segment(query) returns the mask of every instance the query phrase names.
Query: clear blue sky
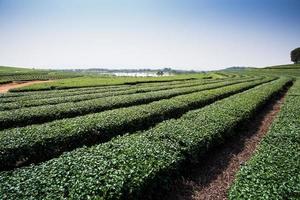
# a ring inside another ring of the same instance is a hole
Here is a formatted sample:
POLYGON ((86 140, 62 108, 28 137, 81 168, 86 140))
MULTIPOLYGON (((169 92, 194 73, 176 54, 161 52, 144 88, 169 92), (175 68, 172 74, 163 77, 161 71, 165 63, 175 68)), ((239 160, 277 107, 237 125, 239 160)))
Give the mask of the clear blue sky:
POLYGON ((170 67, 180 69, 193 69, 202 70, 217 69, 227 66, 261 66, 281 64, 290 62, 289 53, 293 48, 300 46, 300 0, 294 0, 0 0, 0 65, 5 65, 50 68, 71 68, 78 67, 82 68, 95 67, 120 68, 151 68, 170 67))

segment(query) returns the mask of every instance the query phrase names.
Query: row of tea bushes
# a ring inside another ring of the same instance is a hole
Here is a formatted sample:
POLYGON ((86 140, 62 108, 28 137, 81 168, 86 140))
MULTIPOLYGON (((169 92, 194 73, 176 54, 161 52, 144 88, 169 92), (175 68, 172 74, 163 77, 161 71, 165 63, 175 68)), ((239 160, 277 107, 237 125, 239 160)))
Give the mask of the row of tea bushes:
POLYGON ((105 86, 89 87, 83 88, 67 89, 61 90, 39 91, 28 92, 10 93, 6 93, 0 94, 0 102, 6 103, 7 102, 26 101, 34 99, 42 99, 59 97, 64 96, 73 96, 87 94, 91 94, 93 93, 119 91, 136 88, 136 89, 146 87, 152 87, 171 86, 191 83, 201 83, 222 82, 220 81, 225 80, 227 79, 209 80, 200 80, 198 79, 196 80, 175 81, 169 82, 147 83, 148 84, 142 83, 144 84, 130 85, 123 85, 105 86))
MULTIPOLYGON (((3 111, 0 112, 0 119, 1 129, 28 125, 52 121, 56 119, 68 118, 87 114, 92 113, 100 112, 106 110, 148 103, 162 99, 165 99, 180 95, 206 90, 249 81, 250 80, 240 80, 236 81, 231 81, 212 84, 196 86, 192 87, 184 88, 179 88, 167 90, 133 94, 116 96, 108 97, 77 102, 72 102, 64 103, 53 105, 48 105, 25 108, 15 109, 17 110, 3 111)), ((268 80, 273 78, 269 78, 268 80)))
POLYGON ((188 111, 208 104, 214 101, 256 86, 266 81, 254 81, 244 83, 236 84, 216 89, 208 90, 180 96, 153 102, 149 104, 117 109, 99 113, 67 119, 59 120, 52 122, 39 125, 34 125, 21 128, 10 129, 0 132, 0 161, 2 164, 0 169, 8 169, 16 166, 16 163, 25 164, 48 159, 66 150, 70 150, 83 145, 93 143, 100 143, 106 141, 115 136, 126 132, 144 129, 156 123, 166 119, 176 117, 188 111))
POLYGON ((81 101, 101 98, 111 96, 116 96, 129 94, 142 93, 158 91, 165 90, 180 88, 190 87, 203 85, 211 83, 221 82, 223 81, 219 80, 215 82, 210 82, 196 81, 190 82, 173 85, 151 86, 134 87, 125 89, 121 88, 121 89, 117 88, 113 89, 106 88, 102 88, 99 90, 82 91, 81 93, 74 95, 73 93, 71 96, 64 94, 57 97, 49 97, 48 95, 46 99, 44 94, 40 94, 43 96, 33 95, 27 96, 27 100, 24 101, 23 98, 21 101, 17 99, 14 102, 4 103, 0 105, 0 111, 16 109, 26 107, 31 107, 45 105, 52 105, 61 103, 72 102, 77 102, 81 101))
POLYGON ((264 104, 287 84, 288 80, 282 79, 260 86, 242 93, 232 96, 200 109, 189 112, 177 120, 167 120, 147 131, 115 138, 109 142, 91 147, 85 147, 66 153, 59 157, 39 165, 21 168, 14 171, 0 173, 0 198, 5 199, 117 199, 141 199, 147 189, 167 186, 170 172, 177 171, 184 162, 206 152, 208 148, 224 139, 236 125, 248 119, 264 104))
POLYGON ((235 182, 231 189, 229 196, 230 199, 253 199, 257 200, 262 199, 266 200, 271 199, 300 199, 300 80, 298 80, 290 90, 279 114, 269 130, 268 134, 261 143, 256 154, 250 160, 247 164, 240 169, 235 182))
POLYGON ((106 86, 123 85, 135 85, 143 83, 158 83, 178 81, 182 81, 200 79, 205 77, 209 77, 214 78, 206 74, 194 74, 196 75, 187 74, 185 75, 166 76, 160 77, 124 77, 126 76, 121 77, 94 75, 96 76, 83 76, 75 78, 59 80, 52 83, 46 83, 27 86, 24 87, 11 89, 10 92, 23 92, 36 91, 55 90, 90 87, 106 86))

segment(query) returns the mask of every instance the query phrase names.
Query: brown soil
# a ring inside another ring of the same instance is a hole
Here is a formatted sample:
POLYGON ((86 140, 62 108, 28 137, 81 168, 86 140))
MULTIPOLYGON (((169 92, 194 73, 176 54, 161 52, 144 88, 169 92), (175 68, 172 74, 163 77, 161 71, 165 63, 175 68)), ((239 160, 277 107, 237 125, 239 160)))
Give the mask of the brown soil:
POLYGON ((22 87, 38 83, 52 82, 52 80, 42 81, 37 80, 35 81, 14 82, 6 84, 0 85, 0 93, 5 93, 9 91, 10 89, 22 87))
POLYGON ((242 165, 253 155, 257 146, 268 130, 272 122, 279 111, 285 96, 283 93, 282 95, 269 104, 262 110, 260 112, 251 123, 246 125, 240 133, 233 138, 231 138, 225 143, 213 149, 205 157, 200 159, 200 160, 205 162, 193 164, 193 166, 189 166, 187 174, 179 179, 175 180, 171 187, 171 191, 164 195, 164 199, 181 200, 222 200, 227 199, 227 192, 230 186, 233 182, 236 174, 240 167, 242 165))

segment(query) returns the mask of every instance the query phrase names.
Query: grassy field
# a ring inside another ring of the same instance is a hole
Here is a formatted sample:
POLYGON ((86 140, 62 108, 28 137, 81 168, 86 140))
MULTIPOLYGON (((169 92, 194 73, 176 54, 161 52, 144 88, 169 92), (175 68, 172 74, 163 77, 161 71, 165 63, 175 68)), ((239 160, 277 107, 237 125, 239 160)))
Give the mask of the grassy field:
POLYGON ((179 75, 160 77, 116 77, 15 68, 0 67, 0 80, 22 80, 26 76, 31 80, 60 79, 53 82, 37 84, 15 89, 0 95, 0 199, 151 199, 170 190, 169 186, 193 162, 205 163, 204 155, 209 155, 212 149, 222 151, 219 145, 242 133, 238 127, 251 123, 257 114, 277 96, 288 89, 286 98, 278 115, 254 155, 240 169, 228 193, 228 199, 300 199, 300 193, 300 150, 300 114, 300 65, 286 65, 266 68, 179 75))
POLYGON ((278 76, 286 76, 296 78, 300 76, 300 64, 294 64, 290 65, 284 65, 272 66, 264 68, 257 68, 242 70, 234 70, 230 72, 232 73, 238 74, 257 75, 270 75, 270 74, 278 76))

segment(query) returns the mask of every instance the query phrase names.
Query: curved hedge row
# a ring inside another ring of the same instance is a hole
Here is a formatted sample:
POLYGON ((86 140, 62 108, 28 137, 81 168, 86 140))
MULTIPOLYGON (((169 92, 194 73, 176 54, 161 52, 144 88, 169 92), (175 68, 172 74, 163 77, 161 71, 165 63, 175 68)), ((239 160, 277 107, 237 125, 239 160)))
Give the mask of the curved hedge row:
POLYGON ((72 102, 53 105, 49 105, 33 107, 29 108, 22 108, 14 110, 8 111, 0 111, 0 124, 2 129, 7 128, 39 123, 45 122, 52 121, 56 119, 67 118, 73 117, 90 113, 100 112, 106 110, 135 105, 148 103, 156 100, 165 99, 180 95, 187 94, 204 90, 212 89, 238 83, 249 81, 250 80, 241 80, 237 81, 230 81, 206 85, 194 86, 196 87, 183 88, 160 91, 144 93, 107 97, 99 99, 88 100, 74 103, 72 102))
POLYGON ((53 89, 57 90, 64 89, 78 88, 93 87, 101 86, 124 85, 134 85, 142 83, 154 83, 171 82, 176 80, 180 81, 193 80, 200 78, 209 77, 213 77, 208 75, 202 74, 193 75, 177 75, 173 76, 153 77, 118 77, 118 78, 111 76, 84 76, 76 78, 70 79, 66 79, 59 81, 54 82, 56 83, 48 83, 32 85, 19 88, 15 88, 8 91, 13 92, 21 92, 36 91, 53 90, 53 89))
POLYGON ((151 87, 169 86, 181 84, 185 83, 204 82, 202 83, 211 82, 219 82, 226 79, 210 80, 202 80, 196 79, 198 80, 176 81, 169 82, 147 83, 143 83, 135 85, 121 85, 105 86, 87 87, 83 88, 65 89, 60 90, 40 91, 25 92, 13 93, 6 93, 0 94, 0 102, 3 102, 24 101, 33 99, 38 98, 50 98, 64 96, 71 96, 83 94, 90 94, 96 92, 118 91, 134 88, 147 87, 153 86, 151 87))
POLYGON ((39 125, 34 125, 26 127, 12 129, 0 132, 0 163, 3 163, 0 169, 8 169, 18 165, 41 161, 52 157, 66 150, 70 150, 83 145, 93 143, 100 143, 108 140, 117 134, 144 129, 156 123, 169 118, 174 118, 192 109, 198 108, 214 101, 245 90, 266 82, 263 80, 236 84, 225 87, 179 96, 168 99, 153 102, 149 104, 118 109, 69 119, 65 119, 39 125))
POLYGON ((31 198, 42 199, 139 199, 150 186, 164 187, 168 184, 168 172, 178 169, 183 162, 207 151, 208 148, 224 139, 237 124, 250 118, 256 111, 263 104, 275 94, 287 83, 286 79, 276 81, 224 99, 204 108, 189 112, 179 119, 166 121, 145 132, 119 137, 106 143, 88 148, 81 148, 46 162, 40 165, 22 168, 11 172, 0 172, 0 194, 2 199, 27 199, 31 198))
POLYGON ((189 87, 202 85, 212 83, 223 82, 219 80, 215 82, 205 82, 201 81, 176 84, 176 85, 149 86, 138 87, 132 88, 125 88, 127 89, 119 88, 111 89, 109 88, 97 90, 83 91, 76 95, 68 96, 65 94, 55 94, 61 96, 57 97, 51 98, 49 96, 45 97, 41 97, 37 95, 29 96, 25 102, 23 99, 21 101, 17 100, 13 102, 8 103, 4 103, 0 105, 0 111, 16 109, 26 107, 31 107, 45 105, 51 105, 69 102, 77 102, 81 101, 101 98, 111 96, 116 96, 129 94, 142 93, 157 91, 172 89, 179 88, 189 87))
POLYGON ((239 171, 235 182, 230 191, 229 196, 230 199, 253 199, 257 200, 261 199, 265 200, 270 199, 300 199, 300 116, 300 80, 298 80, 290 90, 279 114, 272 125, 266 137, 262 141, 257 152, 239 171))

